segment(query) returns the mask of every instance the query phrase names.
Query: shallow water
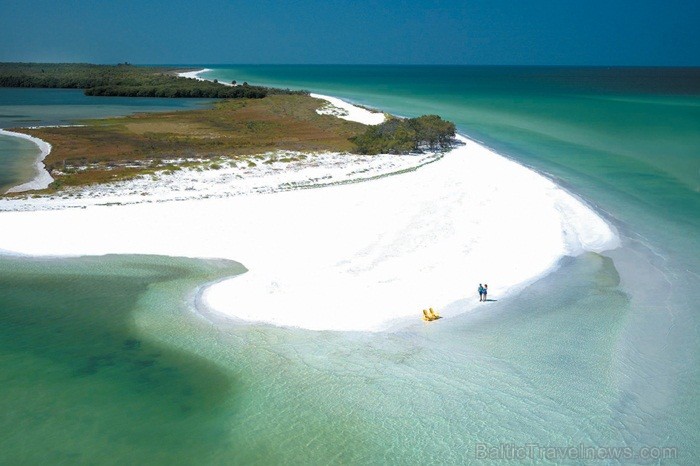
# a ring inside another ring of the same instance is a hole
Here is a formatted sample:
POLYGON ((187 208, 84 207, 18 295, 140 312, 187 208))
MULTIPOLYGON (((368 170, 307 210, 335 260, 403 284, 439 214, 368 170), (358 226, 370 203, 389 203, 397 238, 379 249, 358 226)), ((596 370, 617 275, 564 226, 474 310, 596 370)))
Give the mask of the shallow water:
POLYGON ((107 97, 85 96, 82 90, 68 89, 0 88, 0 128, 49 125, 73 124, 79 119, 98 118, 127 115, 138 112, 149 112, 196 108, 210 104, 210 99, 180 99, 125 97, 107 97))
POLYGON ((190 313, 182 314, 182 292, 197 283, 243 270, 237 264, 148 257, 113 256, 100 258, 58 259, 2 258, 0 262, 0 349, 2 394, 0 404, 3 414, 0 426, 2 434, 0 458, 4 464, 81 463, 146 458, 175 459, 174 450, 185 447, 201 455, 207 455, 206 442, 219 443, 222 433, 218 422, 220 409, 237 390, 236 380, 205 358, 161 343, 138 327, 139 302, 161 292, 159 305, 196 329, 202 322, 190 313), (170 289, 167 297, 162 295, 162 287, 170 289))
MULTIPOLYGON (((0 462, 40 462, 52 453, 65 462, 220 463, 474 463, 477 443, 552 446, 661 446, 677 448, 678 458, 661 464, 695 464, 700 455, 699 342, 700 260, 698 178, 698 71, 609 72, 447 68, 439 67, 233 67, 212 72, 212 77, 257 83, 282 83, 339 96, 408 116, 432 111, 457 122, 460 130, 551 176, 607 214, 620 230, 624 246, 614 251, 562 259, 559 269, 510 299, 497 299, 471 314, 380 334, 319 332, 208 320, 191 312, 195 285, 241 271, 236 265, 180 259, 117 257, 54 260, 0 259, 3 366, 0 398, 8 415, 0 433, 0 462)), ((568 459, 563 463, 591 463, 568 459)))
POLYGON ((34 167, 37 158, 41 152, 37 145, 26 139, 15 137, 0 135, 0 193, 4 193, 8 189, 19 184, 24 180, 30 180, 35 176, 34 167))

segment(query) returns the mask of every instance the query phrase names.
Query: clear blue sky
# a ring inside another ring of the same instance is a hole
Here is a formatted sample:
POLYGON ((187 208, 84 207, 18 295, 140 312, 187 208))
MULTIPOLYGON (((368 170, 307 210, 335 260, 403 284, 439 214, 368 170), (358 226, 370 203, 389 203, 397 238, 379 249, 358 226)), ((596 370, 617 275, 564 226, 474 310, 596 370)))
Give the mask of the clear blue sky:
POLYGON ((256 63, 427 64, 596 65, 700 65, 700 0, 443 0, 246 0, 194 0, 0 0, 0 61, 56 61, 209 64, 256 63))

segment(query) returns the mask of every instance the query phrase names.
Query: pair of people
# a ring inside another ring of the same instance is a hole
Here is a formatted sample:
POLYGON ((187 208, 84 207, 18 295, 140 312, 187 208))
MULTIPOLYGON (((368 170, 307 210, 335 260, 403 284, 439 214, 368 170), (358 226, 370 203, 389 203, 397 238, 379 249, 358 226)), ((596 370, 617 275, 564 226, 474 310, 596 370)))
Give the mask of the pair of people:
POLYGON ((483 284, 479 284, 479 286, 478 290, 480 298, 480 302, 484 302, 487 301, 488 284, 487 286, 487 284, 481 285, 483 284))

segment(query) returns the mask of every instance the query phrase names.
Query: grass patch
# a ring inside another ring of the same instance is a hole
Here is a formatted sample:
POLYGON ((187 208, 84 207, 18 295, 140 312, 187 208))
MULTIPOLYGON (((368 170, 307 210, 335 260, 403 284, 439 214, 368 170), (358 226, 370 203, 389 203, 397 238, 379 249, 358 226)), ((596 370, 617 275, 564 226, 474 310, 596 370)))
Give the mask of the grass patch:
POLYGON ((57 190, 65 186, 78 186, 126 179, 151 172, 157 167, 175 170, 188 164, 187 159, 195 159, 207 162, 210 169, 221 169, 222 158, 233 162, 242 161, 256 167, 255 157, 262 162, 268 157, 259 154, 281 151, 300 152, 350 152, 356 146, 348 139, 363 133, 366 126, 315 112, 323 102, 305 95, 273 95, 262 99, 247 99, 225 100, 208 109, 134 115, 125 117, 80 121, 83 126, 25 129, 14 129, 40 138, 52 144, 52 151, 43 162, 56 179, 50 190, 57 190), (183 160, 175 165, 172 160, 183 160))

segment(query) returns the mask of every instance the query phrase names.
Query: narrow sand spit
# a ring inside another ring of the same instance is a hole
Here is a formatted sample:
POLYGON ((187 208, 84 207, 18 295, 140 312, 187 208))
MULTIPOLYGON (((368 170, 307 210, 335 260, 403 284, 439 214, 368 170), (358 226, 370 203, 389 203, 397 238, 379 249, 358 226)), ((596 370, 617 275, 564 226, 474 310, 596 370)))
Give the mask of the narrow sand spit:
MULTIPOLYGON (((418 320, 424 307, 434 307, 448 316, 464 312, 478 304, 474 298, 477 283, 489 282, 491 296, 501 297, 521 287, 552 268, 563 255, 614 248, 618 242, 615 232, 600 216, 552 182, 474 142, 460 137, 462 143, 439 160, 409 172, 359 183, 257 194, 249 185, 245 195, 198 199, 195 190, 178 197, 179 203, 160 193, 148 193, 163 202, 144 202, 125 205, 94 205, 88 191, 84 200, 71 200, 74 209, 67 209, 64 198, 24 199, 23 211, 0 212, 0 250, 9 253, 58 256, 117 254, 145 254, 232 259, 243 263, 250 272, 212 285, 203 291, 201 302, 208 311, 246 320, 321 330, 381 330, 397 323, 418 320)), ((326 112, 368 124, 378 124, 384 117, 336 99, 316 96, 330 101, 326 112)), ((203 189, 213 182, 219 195, 223 187, 235 191, 242 182, 239 175, 211 181, 211 173, 201 173, 203 189)), ((262 176, 270 186, 288 183, 289 170, 269 170, 262 176)), ((108 194, 113 197, 127 199, 128 185, 108 194)), ((0 209, 17 208, 12 201, 3 201, 0 209)), ((343 167, 342 177, 356 172, 343 167)), ((379 172, 386 163, 368 167, 379 172)), ((137 188, 148 191, 148 183, 137 188)))
MULTIPOLYGON (((327 102, 326 106, 316 111, 320 114, 333 115, 346 120, 359 122, 368 125, 376 125, 382 123, 385 119, 385 115, 381 112, 372 112, 366 109, 351 104, 335 97, 311 93, 311 97, 317 98, 327 102)), ((203 81, 209 80, 199 75, 213 70, 211 69, 206 68, 196 71, 178 73, 178 76, 203 81)), ((228 86, 232 86, 232 84, 221 81, 216 82, 228 86)))
POLYGON ((577 255, 585 250, 599 251, 617 246, 617 235, 600 216, 550 181, 472 141, 460 137, 462 144, 439 160, 411 172, 361 183, 224 198, 111 206, 87 206, 83 209, 0 213, 0 250, 35 255, 153 254, 239 260, 250 272, 212 285, 203 291, 201 301, 210 311, 239 319, 320 330, 381 330, 398 323, 418 320, 422 308, 432 306, 448 316, 464 312, 479 303, 474 298, 477 283, 488 282, 491 296, 502 297, 551 269, 563 254, 577 255))
POLYGON ((316 98, 329 102, 323 107, 316 111, 320 114, 333 115, 346 120, 358 122, 368 125, 378 125, 385 121, 385 114, 381 112, 372 112, 366 109, 348 103, 340 99, 334 97, 311 93, 310 96, 316 98))
POLYGON ((211 71, 211 70, 207 68, 196 71, 178 73, 178 76, 181 77, 199 80, 200 81, 204 81, 207 79, 199 77, 200 74, 211 71))

